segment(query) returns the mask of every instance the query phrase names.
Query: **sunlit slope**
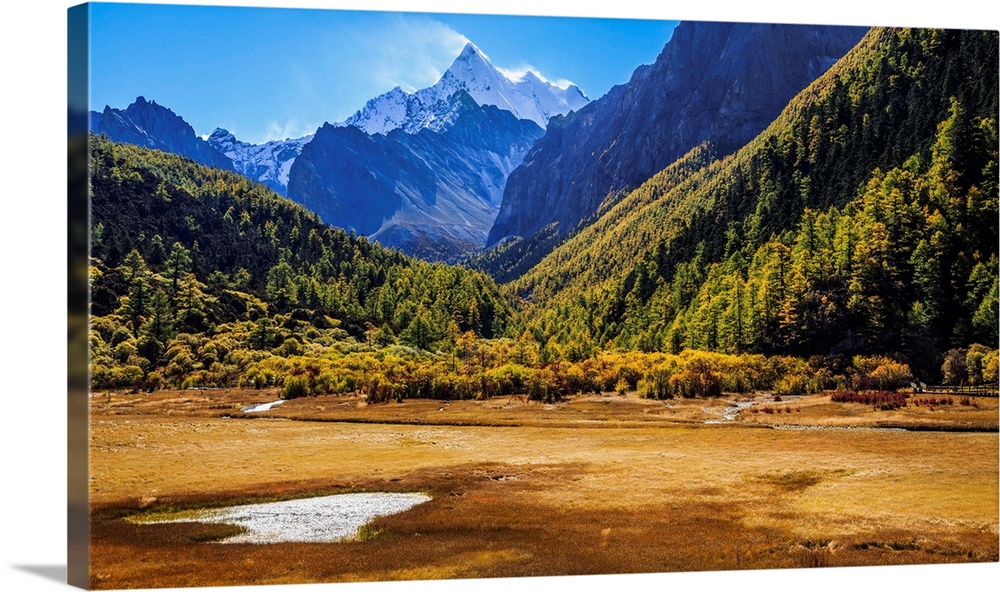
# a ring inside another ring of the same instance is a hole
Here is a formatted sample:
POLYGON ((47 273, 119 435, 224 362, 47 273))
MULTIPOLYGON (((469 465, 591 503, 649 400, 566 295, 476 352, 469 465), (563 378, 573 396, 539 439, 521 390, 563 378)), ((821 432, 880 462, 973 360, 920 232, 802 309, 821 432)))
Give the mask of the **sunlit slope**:
POLYGON ((805 354, 895 350, 915 358, 951 345, 996 339, 997 170, 996 166, 997 32, 877 29, 870 32, 854 50, 794 99, 775 122, 737 154, 699 169, 689 164, 704 156, 701 149, 672 165, 603 214, 593 226, 569 240, 512 285, 535 302, 531 327, 537 337, 590 349, 610 344, 647 349, 696 348, 805 354))

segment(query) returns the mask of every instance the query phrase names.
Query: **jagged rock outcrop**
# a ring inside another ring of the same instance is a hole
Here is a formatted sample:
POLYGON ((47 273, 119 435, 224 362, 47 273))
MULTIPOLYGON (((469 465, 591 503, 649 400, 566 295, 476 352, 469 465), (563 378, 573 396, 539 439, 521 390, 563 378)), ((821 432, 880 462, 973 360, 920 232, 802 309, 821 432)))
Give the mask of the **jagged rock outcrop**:
POLYGON ((112 141, 130 144, 180 155, 212 167, 233 171, 234 167, 232 161, 209 144, 197 136, 193 128, 183 119, 168 108, 140 96, 124 110, 107 107, 97 116, 91 115, 92 132, 102 134, 112 141))

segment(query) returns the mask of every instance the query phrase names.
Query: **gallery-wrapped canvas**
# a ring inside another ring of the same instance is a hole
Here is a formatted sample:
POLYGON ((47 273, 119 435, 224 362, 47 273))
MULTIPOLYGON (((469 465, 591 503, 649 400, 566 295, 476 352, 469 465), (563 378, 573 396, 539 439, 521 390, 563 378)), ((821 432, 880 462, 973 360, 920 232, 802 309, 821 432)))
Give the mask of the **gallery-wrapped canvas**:
POLYGON ((981 29, 400 12, 224 6, 91 3, 69 8, 69 582, 76 587, 106 589, 439 580, 687 572, 998 562, 998 31, 981 29))

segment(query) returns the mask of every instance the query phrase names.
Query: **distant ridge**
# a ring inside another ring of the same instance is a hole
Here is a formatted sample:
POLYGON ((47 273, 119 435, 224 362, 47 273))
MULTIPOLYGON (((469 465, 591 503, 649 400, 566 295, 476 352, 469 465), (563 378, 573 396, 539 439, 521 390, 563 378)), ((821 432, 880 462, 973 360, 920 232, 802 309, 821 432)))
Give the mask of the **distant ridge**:
POLYGON ((233 161, 218 151, 207 142, 196 135, 194 129, 182 118, 168 108, 140 96, 124 110, 106 106, 102 113, 91 113, 91 128, 94 133, 106 135, 112 141, 131 144, 181 155, 208 166, 234 171, 233 161))
POLYGON ((608 194, 633 188, 705 140, 712 142, 720 155, 731 153, 754 137, 776 117, 791 98, 856 44, 867 29, 854 27, 693 22, 680 23, 654 64, 638 67, 628 83, 618 86, 574 113, 552 120, 544 136, 530 151, 508 181, 501 210, 488 239, 489 246, 511 237, 530 237, 543 228, 554 224, 557 233, 569 232, 582 220, 593 215, 608 194))

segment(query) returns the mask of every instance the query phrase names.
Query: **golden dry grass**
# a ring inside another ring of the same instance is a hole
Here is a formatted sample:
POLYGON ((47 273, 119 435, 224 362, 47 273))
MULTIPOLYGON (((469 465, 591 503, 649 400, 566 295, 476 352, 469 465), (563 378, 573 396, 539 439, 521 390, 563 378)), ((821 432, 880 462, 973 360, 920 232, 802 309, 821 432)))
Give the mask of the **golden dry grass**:
MULTIPOLYGON (((901 431, 866 429, 770 429, 741 422, 706 426, 703 421, 720 417, 725 401, 654 402, 619 396, 585 397, 551 406, 509 399, 475 402, 409 401, 369 407, 350 397, 320 397, 292 401, 249 419, 238 410, 249 403, 271 400, 273 393, 230 391, 173 392, 144 395, 93 395, 91 436, 92 586, 104 588, 438 578, 984 561, 998 561, 998 438, 996 432, 901 431), (364 541, 332 544, 219 545, 205 542, 226 533, 218 525, 130 523, 119 518, 130 513, 361 490, 428 491, 435 499, 404 513, 378 520, 364 541)), ((881 415, 866 409, 833 409, 821 396, 792 402, 803 410, 782 414, 802 425, 878 425, 881 415)), ((752 418, 777 422, 776 415, 757 414, 752 418)), ((923 420, 903 415, 892 422, 923 420)))
POLYGON ((291 400, 264 413, 247 415, 240 410, 252 404, 273 401, 279 398, 279 389, 259 390, 215 390, 163 391, 152 394, 94 394, 91 401, 92 412, 98 415, 138 415, 255 418, 263 417, 314 421, 520 427, 530 426, 565 427, 680 425, 726 422, 726 416, 737 403, 751 403, 750 407, 737 414, 736 423, 769 426, 876 427, 934 430, 977 431, 998 431, 998 398, 972 396, 972 406, 961 406, 956 396, 952 405, 926 406, 911 405, 894 411, 882 411, 858 403, 832 403, 828 395, 790 397, 777 402, 768 394, 734 395, 712 399, 678 399, 659 401, 637 398, 634 393, 625 396, 614 394, 576 396, 565 401, 549 404, 530 401, 523 397, 505 397, 480 401, 411 400, 370 406, 357 396, 321 396, 291 400), (762 413, 768 408, 775 413, 762 413))

